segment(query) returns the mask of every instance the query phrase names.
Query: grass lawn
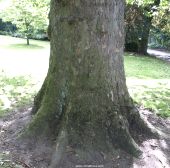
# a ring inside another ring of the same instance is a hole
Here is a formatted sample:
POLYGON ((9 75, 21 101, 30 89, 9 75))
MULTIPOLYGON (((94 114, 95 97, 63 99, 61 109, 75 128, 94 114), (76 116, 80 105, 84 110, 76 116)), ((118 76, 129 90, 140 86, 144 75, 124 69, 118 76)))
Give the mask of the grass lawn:
MULTIPOLYGON (((30 42, 30 46, 25 45, 26 40, 22 39, 9 37, 5 36, 0 36, 0 102, 0 116, 4 115, 7 112, 12 110, 13 111, 31 104, 34 96, 40 87, 46 74, 48 68, 49 50, 49 42, 47 42, 32 40, 30 42)), ((146 57, 133 56, 129 54, 126 54, 125 59, 125 68, 127 79, 127 83, 130 94, 135 102, 155 112, 163 117, 170 117, 170 72, 170 64, 157 59, 146 57)))
POLYGON ((155 112, 159 115, 163 117, 170 117, 170 64, 161 60, 160 60, 153 58, 147 57, 133 56, 129 54, 125 54, 125 68, 127 80, 127 84, 130 94, 136 103, 137 103, 155 112))
POLYGON ((28 47, 26 44, 26 40, 22 39, 5 36, 0 36, 0 116, 3 116, 6 112, 11 111, 19 110, 29 105, 33 102, 33 97, 40 87, 46 74, 48 68, 49 50, 49 42, 40 41, 34 40, 30 40, 30 44, 28 47))

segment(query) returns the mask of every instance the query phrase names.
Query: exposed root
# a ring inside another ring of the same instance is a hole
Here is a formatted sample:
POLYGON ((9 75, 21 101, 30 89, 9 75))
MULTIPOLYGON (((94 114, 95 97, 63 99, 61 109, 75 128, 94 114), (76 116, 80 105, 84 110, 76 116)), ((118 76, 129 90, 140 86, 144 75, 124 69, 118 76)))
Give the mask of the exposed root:
POLYGON ((129 131, 130 127, 129 129, 128 123, 126 119, 120 115, 121 116, 116 116, 111 123, 108 130, 109 135, 111 138, 114 146, 115 144, 117 145, 128 153, 131 154, 136 157, 140 155, 141 153, 141 152, 138 146, 134 140, 133 139, 129 131))
POLYGON ((52 157, 52 159, 51 164, 49 168, 54 168, 58 167, 59 164, 63 156, 66 151, 66 150, 68 143, 68 139, 67 135, 68 137, 66 130, 62 130, 59 135, 57 139, 56 149, 52 157))
POLYGON ((32 114, 36 114, 41 106, 42 101, 44 97, 46 90, 46 86, 47 80, 46 78, 41 88, 36 96, 35 95, 34 101, 34 105, 32 109, 32 113, 31 111, 32 114))
POLYGON ((140 116, 139 112, 137 108, 133 107, 134 108, 130 109, 130 115, 128 116, 128 120, 130 128, 132 128, 132 131, 137 131, 139 135, 140 134, 145 134, 149 136, 150 137, 154 137, 159 138, 159 135, 156 129, 146 120, 140 116))

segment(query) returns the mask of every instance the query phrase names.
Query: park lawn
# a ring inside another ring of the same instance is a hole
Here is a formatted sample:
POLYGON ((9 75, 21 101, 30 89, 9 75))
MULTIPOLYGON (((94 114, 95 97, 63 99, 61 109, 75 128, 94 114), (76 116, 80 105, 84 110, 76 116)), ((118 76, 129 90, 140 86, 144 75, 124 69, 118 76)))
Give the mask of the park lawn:
POLYGON ((126 53, 125 56, 125 68, 127 83, 128 89, 131 96, 136 103, 143 106, 145 108, 147 108, 152 111, 163 117, 170 117, 170 68, 170 64, 164 61, 150 57, 144 57, 131 55, 126 53))
POLYGON ((30 40, 30 45, 27 47, 25 39, 15 38, 7 36, 0 36, 0 117, 4 116, 8 112, 19 110, 32 105, 33 99, 35 95, 39 89, 46 75, 48 67, 49 51, 49 42, 34 40, 30 40))
POLYGON ((1 117, 8 112, 12 111, 21 110, 24 108, 28 107, 32 104, 34 95, 37 91, 36 87, 34 83, 31 78, 32 77, 24 76, 15 76, 17 77, 6 76, 5 74, 1 73, 0 78, 0 117, 1 117))
MULTIPOLYGON (((5 36, 0 36, 0 102, 0 117, 7 113, 6 112, 10 111, 14 111, 32 104, 33 98, 40 87, 46 75, 48 67, 49 51, 49 42, 45 42, 41 41, 33 40, 30 41, 31 45, 29 46, 26 45, 26 40, 22 39, 9 37, 5 36)), ((147 108, 154 112, 163 117, 170 117, 170 72, 170 64, 160 60, 154 58, 148 57, 135 56, 127 53, 125 55, 125 69, 127 80, 127 84, 130 94, 136 103, 143 106, 145 108, 147 108)))

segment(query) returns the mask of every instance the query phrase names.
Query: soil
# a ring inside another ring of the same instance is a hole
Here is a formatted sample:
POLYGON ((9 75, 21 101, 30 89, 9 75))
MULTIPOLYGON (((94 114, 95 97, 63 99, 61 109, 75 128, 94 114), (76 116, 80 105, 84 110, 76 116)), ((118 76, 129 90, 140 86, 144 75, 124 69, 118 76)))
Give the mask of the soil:
MULTIPOLYGON (((75 165, 76 160, 73 153, 71 149, 68 149, 68 153, 66 154, 63 162, 60 167, 63 168, 75 168, 82 167, 84 168, 89 167, 112 168, 170 168, 170 119, 164 119, 157 116, 148 110, 140 108, 139 110, 142 117, 158 131, 160 138, 158 139, 153 138, 151 139, 146 139, 146 137, 141 137, 141 140, 139 142, 140 148, 143 152, 139 158, 135 158, 120 150, 116 150, 116 152, 109 158, 102 153, 96 155, 100 161, 100 164, 96 164, 92 161, 91 165, 75 165)), ((50 161, 52 157, 54 146, 49 143, 47 139, 42 139, 37 142, 33 140, 21 140, 19 137, 32 119, 31 113, 31 108, 27 107, 18 111, 13 112, 6 116, 0 119, 0 167, 5 168, 6 161, 8 162, 8 166, 13 168, 17 167, 24 168, 48 168, 50 161)))

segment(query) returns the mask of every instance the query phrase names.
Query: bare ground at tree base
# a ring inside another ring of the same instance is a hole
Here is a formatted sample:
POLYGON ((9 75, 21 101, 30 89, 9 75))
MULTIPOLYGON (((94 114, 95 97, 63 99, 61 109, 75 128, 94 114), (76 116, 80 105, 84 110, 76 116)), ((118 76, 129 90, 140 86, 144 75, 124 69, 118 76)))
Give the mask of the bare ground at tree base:
MULTIPOLYGON (((102 153, 96 155, 96 160, 100 160, 100 164, 93 162, 87 165, 76 165, 76 157, 72 150, 68 149, 64 163, 60 168, 84 167, 82 168, 91 167, 116 168, 170 168, 170 119, 164 119, 157 116, 149 111, 144 109, 140 109, 140 113, 142 117, 155 127, 158 131, 160 135, 160 139, 147 139, 141 135, 141 138, 139 142, 140 148, 143 153, 139 158, 135 158, 120 150, 116 150, 114 154, 108 157, 102 153)), ((0 119, 0 168, 5 168, 10 167, 16 168, 17 166, 21 168, 48 168, 52 155, 54 147, 49 143, 47 139, 37 143, 34 141, 28 140, 30 141, 19 140, 19 137, 22 133, 24 128, 28 125, 32 118, 31 113, 30 115, 31 108, 26 108, 19 111, 11 113, 7 116, 0 119)))

